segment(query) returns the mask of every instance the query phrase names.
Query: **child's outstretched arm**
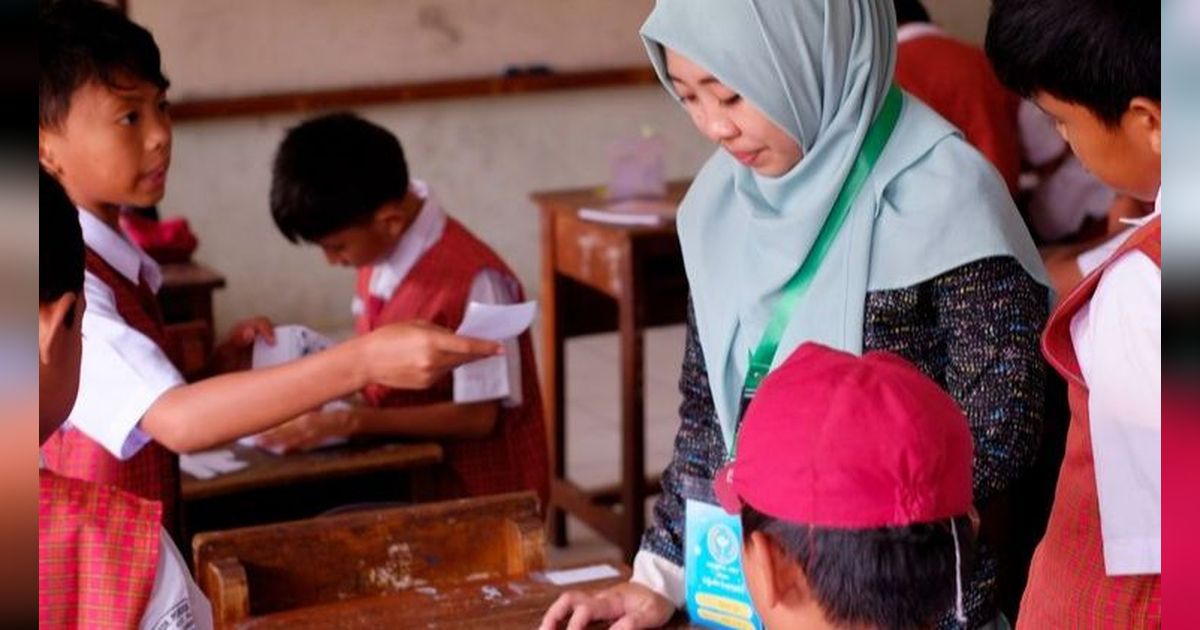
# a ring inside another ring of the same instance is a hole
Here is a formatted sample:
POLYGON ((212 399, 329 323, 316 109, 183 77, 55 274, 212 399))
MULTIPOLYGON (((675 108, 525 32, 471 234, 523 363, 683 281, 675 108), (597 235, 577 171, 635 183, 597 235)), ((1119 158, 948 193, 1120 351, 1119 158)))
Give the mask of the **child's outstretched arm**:
POLYGON ((226 374, 169 390, 154 402, 140 422, 140 428, 173 452, 189 452, 213 447, 243 436, 261 432, 333 399, 375 383, 394 388, 417 389, 428 387, 458 365, 501 353, 500 343, 459 337, 446 330, 425 324, 403 323, 384 327, 315 355, 268 369, 226 374))
POLYGON ((357 435, 368 435, 439 439, 480 439, 491 434, 498 418, 500 404, 497 400, 472 403, 456 403, 449 401, 425 405, 385 408, 358 406, 349 409, 309 412, 258 437, 263 447, 287 453, 311 449, 331 438, 345 438, 357 435))

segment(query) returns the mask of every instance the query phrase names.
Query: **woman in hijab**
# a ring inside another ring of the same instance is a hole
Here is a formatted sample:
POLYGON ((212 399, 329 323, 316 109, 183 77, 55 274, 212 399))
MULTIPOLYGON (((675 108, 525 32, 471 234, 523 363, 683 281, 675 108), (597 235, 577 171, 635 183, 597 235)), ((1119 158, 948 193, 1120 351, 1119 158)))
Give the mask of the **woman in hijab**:
MULTIPOLYGON (((907 358, 946 389, 966 412, 975 443, 974 496, 980 513, 1032 464, 1040 438, 1044 368, 1037 341, 1048 310, 1049 294, 1038 254, 998 173, 946 121, 893 86, 896 23, 891 0, 659 0, 641 31, 653 65, 668 92, 679 100, 699 130, 720 146, 696 177, 679 210, 678 227, 692 298, 681 384, 681 425, 655 510, 655 524, 645 533, 631 581, 596 594, 567 593, 546 612, 543 628, 570 618, 570 629, 598 620, 614 620, 624 630, 665 624, 685 600, 685 511, 697 488, 705 488, 732 451, 741 410, 763 374, 806 340, 857 353, 887 349, 907 358)), ((949 611, 939 627, 977 627, 1005 623, 995 604, 996 562, 984 545, 965 586, 965 624, 949 611)))

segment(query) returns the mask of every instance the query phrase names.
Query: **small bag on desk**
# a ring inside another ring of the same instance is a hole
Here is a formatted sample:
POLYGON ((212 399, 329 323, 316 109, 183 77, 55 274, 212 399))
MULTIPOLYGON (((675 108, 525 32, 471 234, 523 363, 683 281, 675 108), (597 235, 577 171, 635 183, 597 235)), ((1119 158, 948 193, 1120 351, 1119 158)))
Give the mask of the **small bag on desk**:
POLYGON ((120 217, 120 224, 123 232, 152 258, 161 264, 188 262, 198 246, 198 240, 191 230, 187 220, 179 217, 161 220, 145 217, 132 212, 123 212, 120 217))
POLYGON ((217 627, 229 627, 252 616, 404 590, 523 575, 545 568, 544 537, 536 494, 526 492, 391 509, 365 511, 264 526, 200 534, 193 539, 193 557, 198 582, 212 604, 217 627))

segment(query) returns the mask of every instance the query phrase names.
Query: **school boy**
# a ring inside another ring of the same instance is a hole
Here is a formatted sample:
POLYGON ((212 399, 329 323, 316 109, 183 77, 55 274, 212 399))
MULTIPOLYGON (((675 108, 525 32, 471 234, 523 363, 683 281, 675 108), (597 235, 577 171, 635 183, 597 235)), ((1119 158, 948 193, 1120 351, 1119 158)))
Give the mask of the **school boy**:
POLYGON ((992 6, 986 48, 1003 82, 1047 111, 1084 166, 1117 192, 1157 206, 1152 216, 1130 222, 1138 227, 1121 246, 1058 305, 1043 335, 1043 349, 1049 361, 1068 381, 1072 418, 1048 530, 1035 553, 1017 627, 1158 627, 1161 623, 1161 167, 1160 5, 1122 0, 997 0, 992 6))

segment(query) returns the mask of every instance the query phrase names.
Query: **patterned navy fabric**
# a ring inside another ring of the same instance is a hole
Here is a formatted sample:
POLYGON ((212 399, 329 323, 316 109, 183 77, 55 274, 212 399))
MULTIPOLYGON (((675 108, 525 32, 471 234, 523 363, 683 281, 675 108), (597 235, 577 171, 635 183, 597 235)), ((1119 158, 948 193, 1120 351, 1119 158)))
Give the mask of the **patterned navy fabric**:
MULTIPOLYGON (((999 257, 975 261, 913 287, 868 293, 865 312, 864 350, 888 350, 905 357, 945 388, 957 400, 967 416, 975 443, 974 493, 978 505, 998 495, 1032 466, 1039 444, 1042 427, 1044 365, 1038 341, 1049 310, 1049 291, 1031 278, 1014 258, 999 257)), ((693 314, 689 306, 687 337, 680 384, 683 399, 680 409, 681 425, 675 440, 673 457, 662 477, 663 492, 656 504, 654 522, 643 537, 641 548, 682 566, 684 514, 683 480, 688 477, 711 479, 725 458, 725 447, 717 421, 693 314)), ((977 627, 995 619, 996 561, 982 545, 964 597, 970 627, 977 627)), ((938 628, 960 627, 950 613, 938 628)))

